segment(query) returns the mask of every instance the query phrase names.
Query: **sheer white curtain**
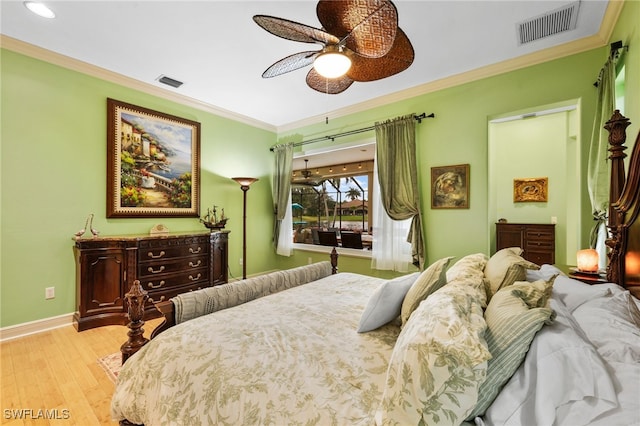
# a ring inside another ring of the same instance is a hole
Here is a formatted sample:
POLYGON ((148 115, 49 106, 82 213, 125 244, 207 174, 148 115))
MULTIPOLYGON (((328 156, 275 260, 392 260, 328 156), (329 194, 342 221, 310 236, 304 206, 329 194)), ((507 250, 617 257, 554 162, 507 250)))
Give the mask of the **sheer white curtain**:
POLYGON ((371 192, 373 200, 373 232, 372 259, 371 268, 381 270, 392 270, 400 272, 408 272, 411 264, 412 266, 412 250, 411 243, 407 241, 407 236, 410 230, 411 224, 411 219, 397 221, 390 218, 387 214, 382 204, 378 179, 377 167, 374 167, 374 172, 371 192))
MULTIPOLYGON (((292 252, 293 246, 293 225, 292 212, 291 208, 288 208, 279 228, 279 233, 277 242, 276 253, 283 256, 290 256, 292 252)), ((288 206, 291 206, 292 203, 291 192, 289 192, 288 202, 288 206)))
POLYGON ((293 244, 292 231, 291 192, 291 179, 293 148, 293 143, 275 145, 272 149, 275 155, 275 169, 272 184, 272 191, 274 206, 274 224, 273 239, 276 249, 277 255, 290 256, 293 244))

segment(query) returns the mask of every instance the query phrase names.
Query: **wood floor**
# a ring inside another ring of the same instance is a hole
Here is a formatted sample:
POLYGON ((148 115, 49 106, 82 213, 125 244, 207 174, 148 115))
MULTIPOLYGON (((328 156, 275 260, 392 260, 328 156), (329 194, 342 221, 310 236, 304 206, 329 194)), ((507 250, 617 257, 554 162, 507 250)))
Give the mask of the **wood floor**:
MULTIPOLYGON (((10 341, 0 344, 0 358, 1 380, 0 407, 2 411, 0 424, 5 425, 118 425, 110 418, 110 402, 114 389, 114 385, 97 361, 97 359, 118 351, 121 345, 126 339, 127 328, 122 326, 106 326, 84 331, 79 334, 72 325, 10 341), (36 418, 39 410, 44 410, 56 419, 36 418), (18 419, 14 418, 14 410, 24 413, 28 418, 18 419)), ((147 322, 144 328, 146 337, 161 320, 157 319, 147 322)))

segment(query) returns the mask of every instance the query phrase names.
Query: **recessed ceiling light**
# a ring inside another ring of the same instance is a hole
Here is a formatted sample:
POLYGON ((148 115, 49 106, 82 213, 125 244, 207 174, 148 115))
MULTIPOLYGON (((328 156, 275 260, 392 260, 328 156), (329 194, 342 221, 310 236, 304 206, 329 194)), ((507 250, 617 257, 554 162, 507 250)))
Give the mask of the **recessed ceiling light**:
POLYGON ((31 1, 25 1, 24 4, 29 10, 38 15, 42 17, 50 19, 55 18, 55 13, 43 3, 31 1))

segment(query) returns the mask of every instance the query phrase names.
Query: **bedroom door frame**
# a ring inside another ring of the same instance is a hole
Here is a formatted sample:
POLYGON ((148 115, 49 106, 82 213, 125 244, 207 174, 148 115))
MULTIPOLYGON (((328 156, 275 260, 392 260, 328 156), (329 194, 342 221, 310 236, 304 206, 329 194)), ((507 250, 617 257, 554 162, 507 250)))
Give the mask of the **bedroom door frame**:
MULTIPOLYGON (((511 197, 513 193, 498 192, 498 181, 502 180, 501 187, 505 188, 505 177, 499 175, 502 168, 499 152, 501 142, 499 128, 500 124, 509 122, 510 127, 522 124, 523 128, 540 125, 545 116, 553 114, 564 114, 566 118, 566 134, 557 135, 557 140, 565 140, 565 146, 554 154, 560 153, 564 157, 555 162, 564 164, 565 170, 564 194, 553 193, 559 186, 552 181, 549 182, 549 191, 550 203, 513 203, 512 215, 517 216, 517 209, 523 212, 528 210, 536 212, 536 223, 553 223, 553 218, 556 218, 556 264, 575 264, 575 254, 580 247, 582 220, 582 204, 581 150, 580 101, 576 99, 559 103, 544 105, 493 116, 488 118, 488 188, 489 250, 493 255, 496 245, 495 223, 505 214, 499 207, 499 198, 503 202, 506 197, 511 197), (556 208, 559 196, 564 198, 564 210, 558 210, 547 208, 551 203, 551 196, 555 196, 556 208), (544 217, 545 212, 550 213, 544 217)), ((505 217, 511 222, 523 221, 505 217)), ((540 176, 513 176, 517 177, 542 177, 540 176)), ((517 143, 517 140, 510 140, 509 143, 517 143)))

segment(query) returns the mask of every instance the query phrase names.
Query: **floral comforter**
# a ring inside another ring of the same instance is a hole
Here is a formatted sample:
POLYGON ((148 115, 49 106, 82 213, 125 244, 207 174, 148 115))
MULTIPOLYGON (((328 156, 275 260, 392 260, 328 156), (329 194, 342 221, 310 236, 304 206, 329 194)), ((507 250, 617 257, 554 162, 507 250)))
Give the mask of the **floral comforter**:
POLYGON ((372 425, 384 390, 386 373, 394 344, 401 331, 396 321, 370 333, 356 333, 361 314, 370 296, 383 280, 350 273, 340 273, 232 308, 194 319, 165 331, 127 361, 120 374, 112 402, 112 418, 149 425, 280 425, 284 424, 327 425, 337 424, 372 425))

